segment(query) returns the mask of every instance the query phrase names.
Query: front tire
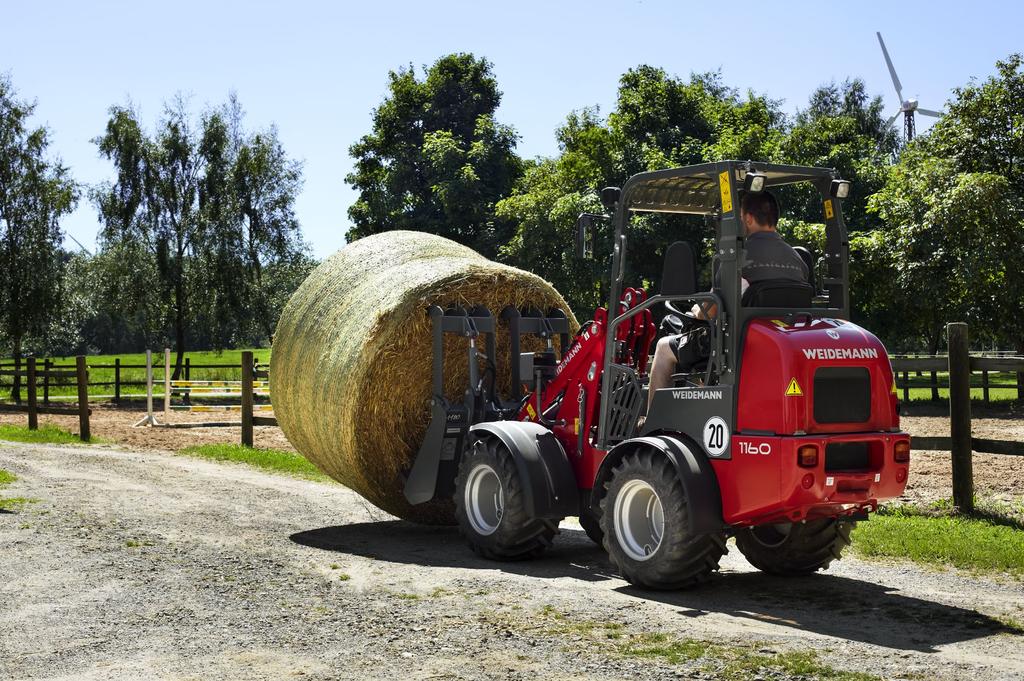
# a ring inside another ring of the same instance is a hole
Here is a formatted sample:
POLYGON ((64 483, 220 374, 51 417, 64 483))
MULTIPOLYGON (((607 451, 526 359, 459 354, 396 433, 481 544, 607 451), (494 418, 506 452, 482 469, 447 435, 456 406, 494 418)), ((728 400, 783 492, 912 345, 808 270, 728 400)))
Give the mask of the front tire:
POLYGON ((600 547, 603 547, 604 534, 601 528, 601 524, 599 518, 593 513, 589 509, 585 508, 580 510, 579 521, 582 528, 591 540, 600 547))
POLYGON ((856 525, 856 521, 829 518, 797 523, 787 523, 759 526, 742 530, 736 533, 737 548, 753 566, 767 573, 785 576, 803 576, 827 568, 832 561, 841 557, 842 550, 850 544, 850 533, 856 525))
POLYGON ((538 557, 550 546, 557 529, 559 520, 531 518, 526 512, 522 485, 512 454, 499 438, 485 437, 475 441, 461 458, 454 497, 456 519, 461 532, 475 553, 485 558, 496 560, 521 560, 538 557))
POLYGON ((677 589, 691 587, 707 581, 718 568, 720 557, 726 553, 724 533, 695 534, 690 531, 685 490, 673 464, 666 458, 649 450, 641 450, 626 455, 620 464, 615 467, 602 504, 601 526, 606 551, 625 579, 635 585, 655 589, 677 589))

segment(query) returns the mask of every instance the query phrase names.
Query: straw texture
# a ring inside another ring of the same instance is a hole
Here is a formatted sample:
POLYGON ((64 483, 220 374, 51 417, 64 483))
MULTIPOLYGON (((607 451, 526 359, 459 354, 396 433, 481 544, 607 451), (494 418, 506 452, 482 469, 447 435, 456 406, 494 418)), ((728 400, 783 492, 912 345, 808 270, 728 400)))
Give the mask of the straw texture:
MULTIPOLYGON (((281 315, 274 339, 270 377, 274 413, 287 439, 324 473, 351 488, 382 509, 401 518, 431 524, 454 522, 449 500, 410 507, 403 495, 404 480, 429 422, 431 390, 431 325, 427 312, 428 306, 485 305, 496 317, 506 305, 564 309, 574 330, 576 323, 565 301, 549 284, 534 274, 489 261, 470 249, 443 238, 419 232, 391 231, 354 241, 323 262, 295 292, 281 315)), ((449 336, 445 345, 445 393, 450 398, 459 397, 467 386, 466 341, 449 336)), ((508 338, 499 322, 497 361, 500 387, 508 388, 508 338)), ((524 338, 524 351, 530 350, 529 339, 524 338)))

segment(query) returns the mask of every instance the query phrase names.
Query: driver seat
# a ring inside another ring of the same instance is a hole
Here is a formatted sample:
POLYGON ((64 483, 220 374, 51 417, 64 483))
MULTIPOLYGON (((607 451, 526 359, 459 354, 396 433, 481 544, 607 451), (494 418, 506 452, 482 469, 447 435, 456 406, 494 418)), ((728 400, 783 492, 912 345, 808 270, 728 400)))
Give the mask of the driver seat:
POLYGON ((741 300, 741 305, 745 307, 794 308, 811 308, 814 294, 814 287, 809 283, 795 280, 775 279, 768 279, 755 282, 751 284, 744 293, 741 300))

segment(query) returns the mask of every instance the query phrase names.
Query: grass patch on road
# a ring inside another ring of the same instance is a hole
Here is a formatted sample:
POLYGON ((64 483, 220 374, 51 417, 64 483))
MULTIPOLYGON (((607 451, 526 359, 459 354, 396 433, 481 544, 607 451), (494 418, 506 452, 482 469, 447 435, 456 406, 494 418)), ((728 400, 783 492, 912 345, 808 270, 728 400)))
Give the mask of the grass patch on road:
POLYGON ((179 450, 180 454, 217 461, 228 461, 246 464, 260 469, 318 481, 331 481, 329 477, 320 472, 313 464, 299 454, 281 450, 248 447, 232 444, 210 444, 189 447, 179 450))
MULTIPOLYGON (((25 504, 35 503, 39 500, 20 497, 12 497, 10 498, 0 497, 0 511, 8 511, 25 504)), ((0 469, 0 489, 6 487, 17 480, 16 476, 8 471, 0 469)))
POLYGON ((81 444, 82 442, 78 435, 73 434, 67 430, 51 425, 40 425, 37 430, 30 430, 25 426, 20 426, 9 424, 0 424, 0 440, 4 440, 27 443, 68 444, 81 444))
POLYGON ((596 643, 607 653, 630 658, 637 658, 677 666, 685 666, 687 670, 699 669, 706 677, 731 681, 752 681, 783 676, 836 681, 881 681, 880 677, 866 673, 838 670, 822 662, 814 651, 775 651, 759 643, 744 645, 730 645, 680 637, 664 632, 631 632, 621 622, 578 619, 569 614, 561 612, 551 605, 545 605, 537 611, 540 622, 533 625, 533 630, 548 636, 582 639, 583 644, 596 643))
POLYGON ((754 681, 781 674, 803 678, 824 679, 839 681, 881 681, 881 677, 865 673, 838 670, 821 662, 815 652, 790 651, 774 653, 768 653, 744 646, 730 646, 689 639, 674 639, 665 634, 654 633, 637 635, 620 649, 621 654, 631 657, 659 660, 675 665, 686 662, 705 661, 703 671, 713 674, 715 678, 731 681, 754 681))
POLYGON ((899 558, 939 567, 951 566, 978 573, 1007 573, 1018 579, 1024 579, 1024 526, 1012 518, 989 512, 972 515, 962 515, 939 509, 929 511, 910 506, 884 507, 867 522, 862 523, 854 530, 852 546, 861 556, 899 558))

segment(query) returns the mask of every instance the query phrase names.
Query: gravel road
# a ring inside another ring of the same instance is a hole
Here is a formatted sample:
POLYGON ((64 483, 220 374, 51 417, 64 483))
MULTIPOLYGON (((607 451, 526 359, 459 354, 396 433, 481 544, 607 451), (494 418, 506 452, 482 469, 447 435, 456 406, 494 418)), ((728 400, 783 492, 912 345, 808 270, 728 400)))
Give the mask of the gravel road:
MULTIPOLYGON (((885 678, 1024 679, 1024 638, 1008 630, 1000 621, 1024 621, 1024 584, 846 558, 827 572, 805 580, 782 580, 755 573, 734 548, 723 562, 722 574, 710 586, 689 592, 656 593, 637 591, 617 577, 605 557, 570 520, 544 560, 503 565, 474 558, 453 529, 417 527, 385 516, 339 485, 314 483, 160 452, 136 452, 121 448, 1 444, 0 465, 20 478, 2 494, 37 499, 0 516, 0 679, 578 679, 717 678, 742 650, 759 655, 814 650, 820 664, 839 670, 871 672, 885 678), (628 654, 642 642, 661 641, 661 636, 715 642, 712 652, 696 660, 628 654)), ((767 668, 748 678, 789 679, 785 670, 767 668)))

